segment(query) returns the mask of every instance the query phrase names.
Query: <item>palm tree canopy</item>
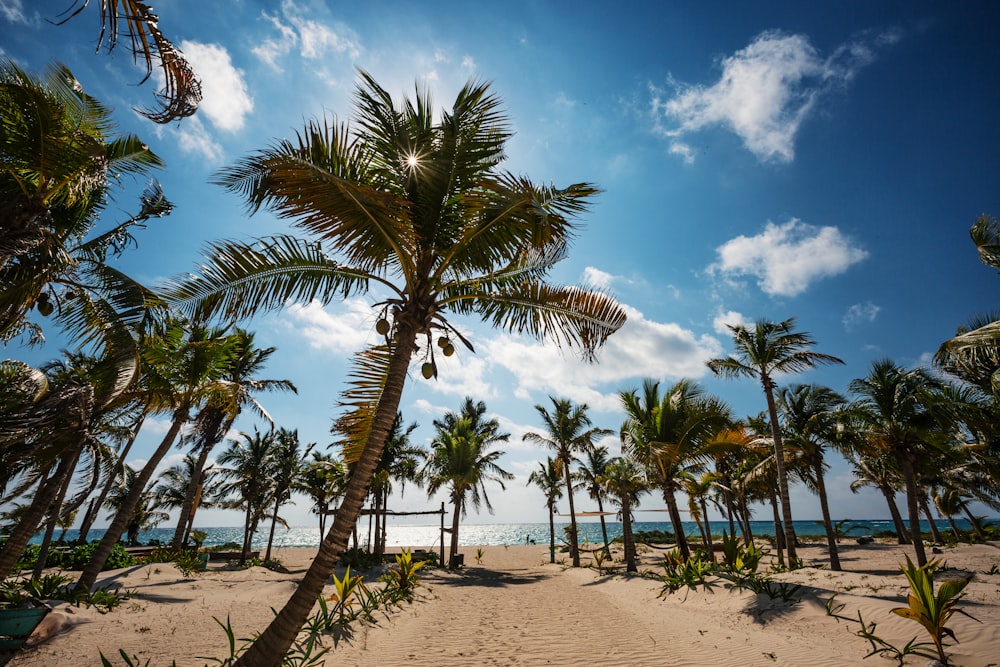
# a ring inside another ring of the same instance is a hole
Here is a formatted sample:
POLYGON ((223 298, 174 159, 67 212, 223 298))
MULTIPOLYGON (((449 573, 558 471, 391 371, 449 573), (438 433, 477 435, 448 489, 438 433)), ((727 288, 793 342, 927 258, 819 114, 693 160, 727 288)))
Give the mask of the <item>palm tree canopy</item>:
POLYGON ((468 417, 457 420, 452 430, 439 430, 432 446, 432 453, 425 463, 424 476, 427 482, 428 495, 434 494, 446 484, 449 488, 451 500, 461 508, 462 514, 466 513, 466 495, 471 499, 473 507, 478 508, 483 502, 491 512, 492 508, 486 492, 485 482, 494 481, 504 488, 503 481, 515 478, 512 474, 500 467, 498 462, 505 452, 497 450, 488 451, 490 443, 479 437, 468 417))
POLYGON ((544 462, 538 461, 538 468, 530 473, 527 483, 536 485, 541 489, 546 498, 546 504, 554 512, 556 501, 563 496, 562 476, 558 464, 551 456, 544 462))
POLYGON ((774 375, 802 372, 820 364, 844 364, 842 360, 834 356, 813 351, 809 349, 815 342, 809 334, 795 330, 795 317, 779 322, 758 319, 752 330, 744 325, 727 325, 733 335, 735 356, 710 360, 707 364, 714 374, 725 377, 754 377, 759 379, 766 388, 774 388, 774 375))
POLYGON ((588 409, 587 404, 574 404, 568 399, 559 399, 550 396, 553 406, 552 412, 540 405, 534 406, 543 422, 547 436, 531 431, 523 435, 523 441, 538 443, 554 451, 559 466, 569 466, 575 458, 577 452, 584 452, 593 445, 595 438, 613 433, 607 429, 592 427, 592 421, 587 413, 588 409))
POLYGON ((383 314, 430 338, 432 328, 445 330, 462 339, 444 320, 444 312, 476 315, 499 327, 575 346, 589 359, 626 317, 616 302, 602 292, 548 285, 541 280, 564 255, 575 227, 568 217, 584 211, 597 188, 581 183, 562 189, 539 185, 497 170, 510 130, 487 84, 471 82, 460 91, 452 108, 435 121, 432 102, 425 91, 399 105, 364 71, 356 94, 357 118, 354 126, 326 121, 310 121, 294 141, 283 140, 220 172, 215 182, 245 198, 251 213, 266 207, 314 236, 311 242, 287 236, 266 238, 254 243, 227 242, 214 245, 198 276, 174 280, 168 288, 169 299, 185 307, 240 317, 283 306, 290 299, 323 301, 366 292, 376 283, 393 295, 381 305, 383 314))

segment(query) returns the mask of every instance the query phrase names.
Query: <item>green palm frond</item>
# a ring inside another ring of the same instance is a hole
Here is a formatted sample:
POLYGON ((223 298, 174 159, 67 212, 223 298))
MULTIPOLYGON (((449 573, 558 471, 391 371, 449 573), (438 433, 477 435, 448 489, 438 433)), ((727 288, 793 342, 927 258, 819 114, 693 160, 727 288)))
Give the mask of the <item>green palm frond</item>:
POLYGON ((975 245, 983 263, 996 269, 1000 270, 1000 218, 984 215, 979 218, 970 231, 970 235, 975 245))
POLYGON ((342 459, 348 464, 357 461, 368 441, 376 408, 380 400, 387 380, 391 354, 390 348, 384 345, 377 345, 365 349, 356 354, 353 360, 346 389, 342 392, 339 405, 347 410, 336 422, 332 430, 341 436, 339 441, 343 449, 342 459))
POLYGON ((290 301, 309 302, 315 298, 324 303, 366 290, 370 280, 382 281, 366 272, 342 265, 324 253, 320 244, 306 241, 290 236, 276 236, 263 239, 253 244, 234 241, 216 243, 209 246, 207 262, 200 266, 199 274, 176 278, 168 282, 161 292, 167 301, 184 312, 200 312, 205 315, 218 314, 237 319, 247 317, 257 312, 280 308, 290 301))

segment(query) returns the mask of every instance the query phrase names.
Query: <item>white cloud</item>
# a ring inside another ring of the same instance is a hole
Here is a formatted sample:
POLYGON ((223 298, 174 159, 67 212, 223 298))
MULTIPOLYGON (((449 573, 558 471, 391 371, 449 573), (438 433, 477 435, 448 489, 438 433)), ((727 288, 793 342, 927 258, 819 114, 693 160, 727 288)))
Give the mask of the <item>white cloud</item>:
POLYGON ((843 323, 845 330, 851 331, 863 324, 874 322, 877 316, 880 311, 880 307, 869 301, 864 303, 854 304, 847 310, 843 317, 843 323))
POLYGON ((337 306, 337 312, 333 313, 326 310, 319 301, 314 301, 307 305, 291 304, 286 311, 289 317, 288 325, 292 327, 298 335, 304 337, 312 349, 331 351, 337 354, 352 353, 373 342, 376 335, 374 330, 375 316, 370 304, 360 299, 348 299, 337 306))
POLYGON ((0 3, 0 16, 12 23, 18 23, 28 25, 38 22, 38 18, 37 14, 31 17, 27 15, 23 7, 23 0, 3 0, 0 3))
POLYGON ((731 336, 732 333, 728 326, 746 326, 749 322, 742 313, 730 310, 724 313, 720 311, 713 319, 713 330, 720 335, 731 336))
POLYGON ((720 126, 728 129, 740 137, 746 147, 761 161, 789 162, 793 160, 795 138, 803 122, 813 112, 822 96, 852 80, 858 70, 875 59, 875 48, 892 44, 900 38, 899 32, 885 33, 872 38, 862 37, 840 46, 828 58, 823 58, 804 35, 790 35, 777 31, 768 31, 759 35, 746 47, 723 59, 720 64, 722 72, 718 81, 711 86, 687 85, 671 81, 676 93, 671 96, 653 86, 650 107, 657 131, 671 140, 671 152, 681 156, 687 162, 693 161, 695 152, 683 138, 706 128, 720 126))
POLYGON ((617 277, 594 267, 589 266, 584 269, 583 278, 584 284, 591 286, 598 289, 606 290, 611 288, 613 283, 618 279, 617 277))
POLYGON ((217 164, 221 162, 224 154, 221 146, 214 140, 197 115, 186 119, 182 123, 177 125, 175 130, 179 146, 183 152, 202 155, 209 164, 217 164))
POLYGON ((293 0, 285 0, 281 3, 280 14, 270 15, 264 12, 263 16, 277 31, 277 36, 266 40, 252 49, 253 54, 276 70, 281 71, 279 59, 297 49, 301 57, 310 60, 322 60, 331 55, 343 55, 353 60, 357 59, 362 51, 357 33, 342 24, 337 23, 332 26, 308 18, 307 11, 299 8, 293 0))
POLYGON ((867 251, 856 246, 835 227, 827 226, 817 228, 794 218, 783 224, 768 222, 763 232, 755 236, 738 236, 717 248, 718 262, 709 267, 710 272, 718 272, 727 276, 749 275, 756 276, 758 285, 767 295, 792 297, 802 293, 817 279, 841 274, 851 266, 867 257, 867 251))
POLYGON ((571 351, 560 352, 556 347, 514 337, 496 338, 488 343, 484 356, 495 365, 504 367, 516 376, 515 396, 528 399, 535 393, 558 395, 590 406, 599 411, 616 411, 619 407, 617 394, 622 382, 647 377, 679 379, 683 377, 697 378, 707 374, 706 361, 721 354, 722 347, 718 340, 708 335, 699 336, 675 323, 661 323, 646 319, 640 311, 624 305, 628 316, 626 324, 610 338, 600 354, 598 363, 587 364, 574 357, 571 351), (609 394, 602 393, 598 388, 605 385, 613 387, 609 394))
POLYGON ((180 48, 201 80, 203 97, 198 113, 207 117, 214 127, 229 132, 234 132, 242 128, 246 117, 253 109, 254 105, 244 81, 242 71, 234 67, 228 51, 223 46, 187 41, 182 41, 180 48))

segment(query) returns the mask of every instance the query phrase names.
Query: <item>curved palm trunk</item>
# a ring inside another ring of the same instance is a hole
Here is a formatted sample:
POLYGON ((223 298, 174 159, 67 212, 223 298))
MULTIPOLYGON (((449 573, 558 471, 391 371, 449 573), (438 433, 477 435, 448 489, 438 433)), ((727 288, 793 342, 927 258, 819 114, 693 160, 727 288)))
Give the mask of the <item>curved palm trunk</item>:
MULTIPOLYGON (((104 485, 98 497, 91 501, 81 523, 77 539, 77 544, 85 544, 90 530, 117 479, 116 475, 111 475, 104 485)), ((119 462, 124 462, 134 443, 146 417, 146 413, 144 411, 137 420, 132 430, 129 440, 118 456, 119 462)))
POLYGON ((187 405, 175 413, 170 428, 158 447, 134 480, 133 486, 124 501, 122 506, 96 548, 93 556, 84 569, 74 587, 74 592, 89 592, 108 559, 114 546, 119 540, 128 524, 134 509, 157 467, 172 446, 182 426, 187 420, 187 405))
POLYGON ((946 514, 945 517, 954 536, 956 541, 957 542, 961 541, 961 536, 956 524, 954 520, 952 515, 946 514))
POLYGON ((887 503, 892 520, 897 534, 898 544, 903 545, 910 543, 908 532, 898 508, 895 502, 895 494, 894 490, 886 485, 880 484, 877 486, 882 493, 887 503))
POLYGON ((742 535, 743 535, 744 545, 748 546, 752 543, 754 538, 750 524, 750 513, 745 496, 741 496, 738 500, 739 513, 738 518, 742 535))
POLYGON ((963 511, 966 515, 977 537, 981 539, 985 539, 985 536, 980 525, 980 522, 974 516, 969 509, 968 504, 963 502, 961 506, 963 511))
POLYGON ((27 545, 51 507, 53 497, 75 467, 75 456, 64 456, 52 475, 39 481, 36 491, 28 508, 9 536, 0 553, 0 581, 7 577, 12 571, 27 545))
POLYGON ((59 513, 61 509, 73 477, 72 473, 75 469, 80 457, 80 452, 78 449, 72 456, 73 462, 70 468, 71 472, 66 477, 59 489, 56 497, 50 505, 49 516, 44 537, 40 546, 39 555, 32 573, 33 578, 40 578, 45 567, 48 553, 54 531, 59 518, 59 513))
POLYGON ((212 449, 216 443, 205 443, 200 449, 198 458, 193 469, 192 474, 179 515, 176 529, 171 542, 171 548, 176 551, 185 545, 195 509, 196 500, 201 488, 202 476, 208 458, 212 449))
POLYGON ((264 561, 268 563, 271 559, 271 555, 278 513, 281 504, 280 500, 276 497, 272 518, 264 561))
POLYGON ((821 458, 816 465, 813 466, 816 479, 817 491, 820 502, 822 518, 827 537, 828 546, 831 570, 836 571, 841 571, 841 567, 836 539, 836 534, 834 530, 830 514, 823 472, 823 463, 821 458))
POLYGON ((711 561, 714 563, 716 559, 715 556, 711 529, 708 515, 707 502, 703 495, 700 502, 705 529, 704 532, 706 548, 710 556, 711 561))
POLYGON ((686 560, 690 558, 690 552, 678 506, 675 498, 673 489, 668 487, 664 487, 663 492, 663 496, 668 508, 672 524, 675 534, 675 540, 682 557, 686 560))
POLYGON ((784 527, 785 542, 790 563, 796 559, 796 541, 790 504, 788 479, 785 464, 783 442, 774 399, 772 384, 769 378, 765 378, 763 384, 766 397, 773 438, 781 508, 784 527))
POLYGON ((734 516, 735 509, 731 492, 725 489, 723 496, 725 500, 727 519, 729 526, 730 535, 736 536, 736 530, 734 516))
POLYGON ((317 554, 296 590, 271 622, 242 656, 234 663, 234 667, 272 667, 279 664, 305 622, 347 545, 361 510, 399 406, 410 360, 415 348, 415 331, 401 322, 399 336, 390 361, 385 385, 374 415, 371 432, 363 452, 356 464, 346 487, 343 499, 328 533, 321 542, 317 554))
POLYGON ((910 535, 919 567, 926 565, 927 561, 920 525, 918 489, 913 464, 909 457, 904 455, 900 461, 905 481, 910 528, 910 535))
POLYGON ((636 547, 631 522, 631 508, 628 500, 627 495, 623 495, 622 505, 623 539, 627 572, 637 572, 636 547))
POLYGON ((932 537, 935 542, 940 544, 944 541, 930 508, 927 498, 926 493, 920 493, 919 496, 920 500, 920 504, 927 519, 932 537))
POLYGON ((570 548, 572 563, 573 567, 580 567, 580 558, 578 544, 577 523, 576 523, 574 502, 570 468, 570 460, 565 460, 563 463, 565 481, 567 488, 568 500, 570 511, 570 548))

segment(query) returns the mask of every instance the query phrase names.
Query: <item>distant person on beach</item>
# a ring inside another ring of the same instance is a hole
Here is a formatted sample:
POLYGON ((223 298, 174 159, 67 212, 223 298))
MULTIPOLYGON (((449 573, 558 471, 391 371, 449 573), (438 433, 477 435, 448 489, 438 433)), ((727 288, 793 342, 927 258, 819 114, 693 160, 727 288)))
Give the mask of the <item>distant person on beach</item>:
POLYGON ((526 536, 525 543, 526 545, 530 544, 530 534, 527 534, 526 536))

